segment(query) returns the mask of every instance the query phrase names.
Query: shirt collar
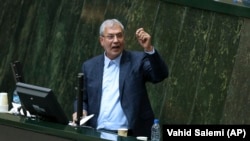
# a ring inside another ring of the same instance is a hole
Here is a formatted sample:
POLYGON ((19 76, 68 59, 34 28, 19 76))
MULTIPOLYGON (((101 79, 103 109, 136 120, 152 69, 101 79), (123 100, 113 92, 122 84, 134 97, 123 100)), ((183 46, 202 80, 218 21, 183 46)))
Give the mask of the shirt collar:
POLYGON ((105 55, 104 60, 104 65, 105 67, 109 67, 111 61, 117 65, 118 67, 120 64, 120 59, 121 61, 122 52, 118 57, 114 58, 116 59, 110 60, 106 55, 104 51, 104 57, 105 55))

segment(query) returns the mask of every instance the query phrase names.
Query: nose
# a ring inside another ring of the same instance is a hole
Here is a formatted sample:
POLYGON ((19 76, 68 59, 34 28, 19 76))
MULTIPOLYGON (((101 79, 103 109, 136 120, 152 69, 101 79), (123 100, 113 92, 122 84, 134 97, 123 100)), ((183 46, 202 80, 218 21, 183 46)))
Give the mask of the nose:
POLYGON ((114 35, 113 40, 115 42, 119 41, 118 40, 118 39, 117 35, 114 35))

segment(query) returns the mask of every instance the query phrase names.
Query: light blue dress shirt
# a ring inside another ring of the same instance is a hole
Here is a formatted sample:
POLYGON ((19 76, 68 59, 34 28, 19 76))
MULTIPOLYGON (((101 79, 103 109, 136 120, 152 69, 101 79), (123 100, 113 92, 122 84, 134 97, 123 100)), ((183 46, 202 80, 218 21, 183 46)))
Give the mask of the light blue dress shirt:
POLYGON ((104 69, 103 75, 102 90, 102 94, 100 111, 97 123, 98 121, 97 129, 99 129, 118 130, 120 128, 127 128, 128 126, 128 122, 126 117, 121 106, 120 100, 119 83, 119 77, 120 63, 121 55, 116 58, 117 59, 111 60, 105 56, 104 69))

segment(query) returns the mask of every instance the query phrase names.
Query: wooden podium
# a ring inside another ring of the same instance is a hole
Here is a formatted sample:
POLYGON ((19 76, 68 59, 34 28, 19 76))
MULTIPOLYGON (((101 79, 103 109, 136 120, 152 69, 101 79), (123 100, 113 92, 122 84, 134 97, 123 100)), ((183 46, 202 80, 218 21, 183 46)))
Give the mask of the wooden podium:
POLYGON ((42 121, 21 116, 13 115, 6 113, 0 113, 0 139, 3 141, 102 141, 106 140, 129 141, 134 141, 138 140, 134 137, 125 137, 117 136, 117 134, 110 133, 97 131, 98 130, 88 127, 74 127, 67 125, 65 125, 54 123, 42 121))

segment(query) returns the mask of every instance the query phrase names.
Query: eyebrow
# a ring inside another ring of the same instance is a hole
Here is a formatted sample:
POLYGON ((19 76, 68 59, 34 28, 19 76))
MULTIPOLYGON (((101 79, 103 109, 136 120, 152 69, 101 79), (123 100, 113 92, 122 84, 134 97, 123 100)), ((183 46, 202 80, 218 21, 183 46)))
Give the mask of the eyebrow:
POLYGON ((112 33, 106 33, 109 35, 113 35, 122 34, 124 32, 119 32, 114 34, 112 33))

